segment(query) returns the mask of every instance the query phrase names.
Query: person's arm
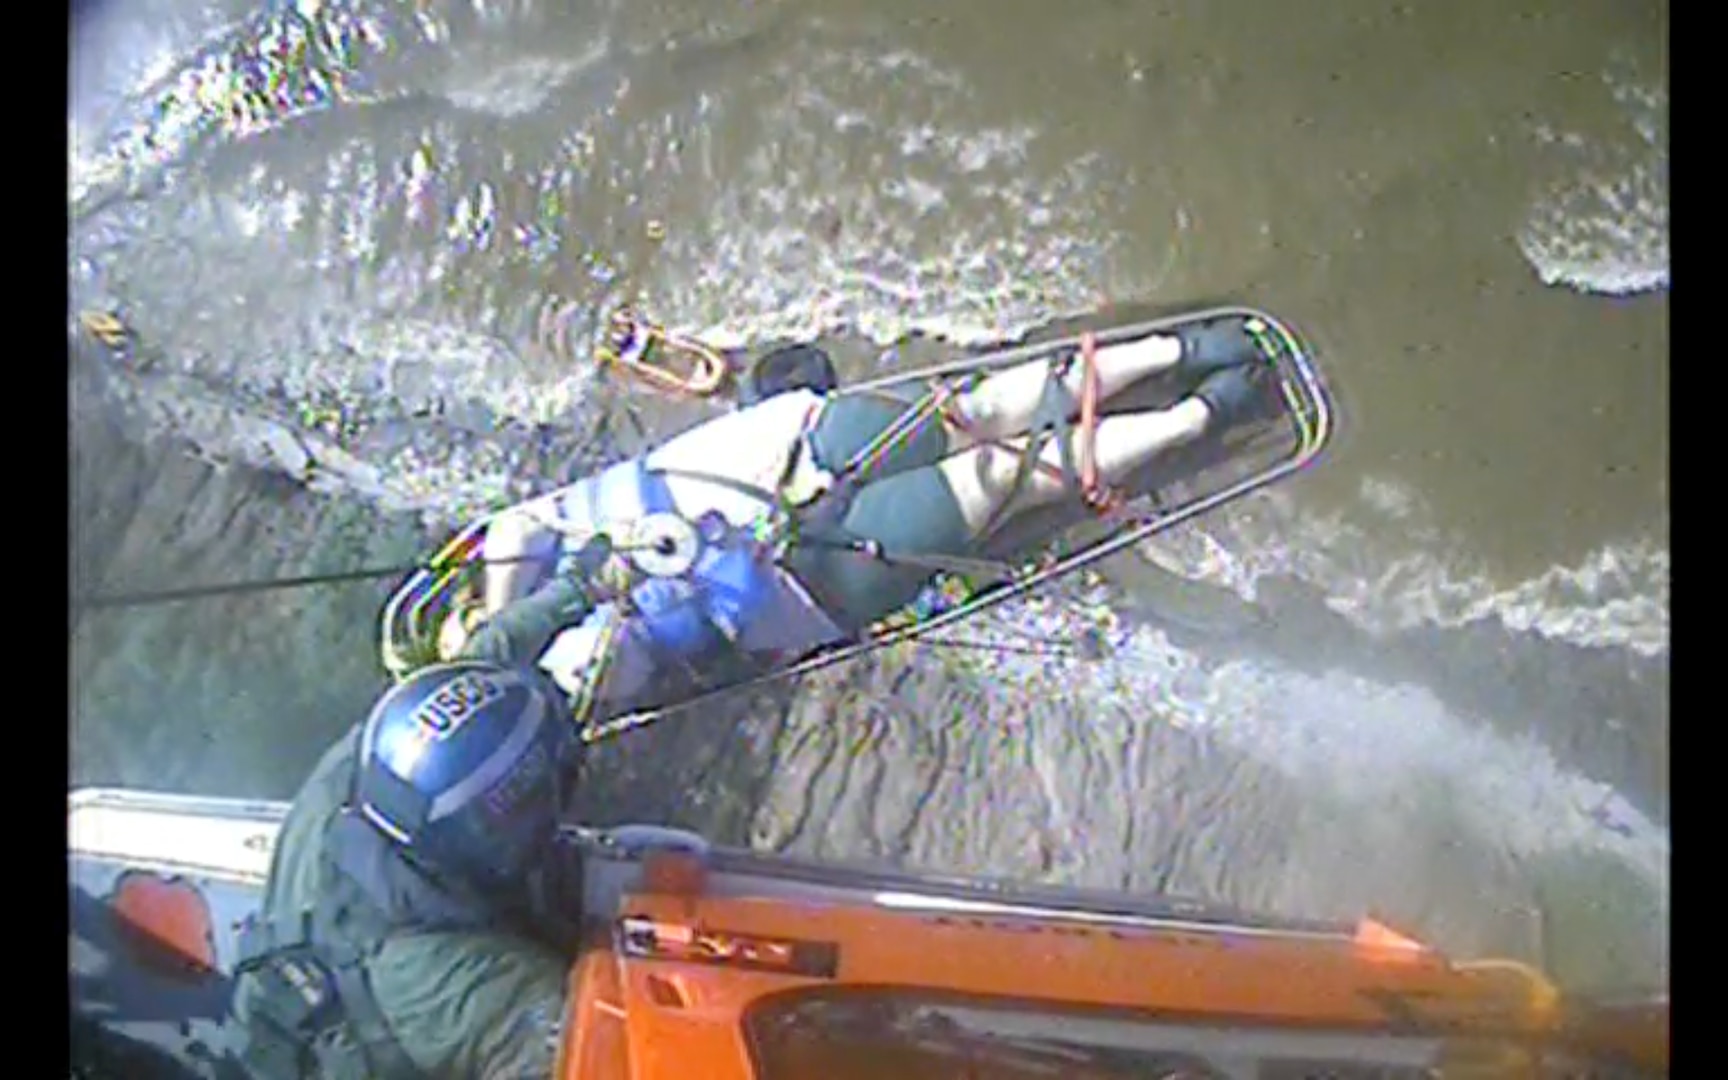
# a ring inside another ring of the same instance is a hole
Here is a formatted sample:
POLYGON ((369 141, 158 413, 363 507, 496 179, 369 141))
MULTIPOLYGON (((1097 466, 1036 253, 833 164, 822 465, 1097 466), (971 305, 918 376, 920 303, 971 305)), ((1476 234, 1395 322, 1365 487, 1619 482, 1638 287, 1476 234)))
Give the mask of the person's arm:
POLYGON ((571 560, 572 565, 531 594, 488 616, 464 646, 457 659, 486 661, 504 666, 523 666, 535 664, 558 633, 583 621, 602 603, 605 591, 599 571, 613 555, 609 539, 602 534, 589 541, 571 560))
POLYGON ((469 639, 457 659, 484 661, 512 667, 531 665, 537 661, 559 632, 583 621, 598 606, 581 584, 566 578, 554 578, 528 597, 510 604, 487 618, 469 639))
POLYGON ((483 1080, 551 1080, 564 1036, 570 960, 522 939, 499 933, 432 932, 392 937, 367 968, 379 1005, 410 1059, 430 1076, 471 1077, 483 1080))

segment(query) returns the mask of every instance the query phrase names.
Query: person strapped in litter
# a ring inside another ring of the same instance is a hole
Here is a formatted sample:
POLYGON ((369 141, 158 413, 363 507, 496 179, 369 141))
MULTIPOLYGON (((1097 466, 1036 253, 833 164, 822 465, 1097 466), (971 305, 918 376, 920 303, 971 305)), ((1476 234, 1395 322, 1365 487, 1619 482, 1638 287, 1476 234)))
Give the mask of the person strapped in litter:
POLYGON ((562 555, 601 533, 613 537, 614 557, 602 570, 621 599, 560 636, 541 661, 566 692, 595 694, 602 712, 648 707, 773 670, 825 646, 857 639, 873 624, 904 609, 943 571, 978 564, 984 543, 1013 515, 1071 497, 1104 513, 1116 503, 1111 486, 1160 454, 1248 419, 1263 403, 1268 365, 1242 317, 1227 317, 1139 339, 1079 350, 930 388, 843 390, 827 355, 808 345, 766 355, 748 374, 741 408, 686 431, 639 456, 502 512, 490 520, 484 542, 483 610, 497 611, 559 571, 562 555), (1187 392, 1166 409, 1112 412, 1110 399, 1142 379, 1173 374, 1187 392))

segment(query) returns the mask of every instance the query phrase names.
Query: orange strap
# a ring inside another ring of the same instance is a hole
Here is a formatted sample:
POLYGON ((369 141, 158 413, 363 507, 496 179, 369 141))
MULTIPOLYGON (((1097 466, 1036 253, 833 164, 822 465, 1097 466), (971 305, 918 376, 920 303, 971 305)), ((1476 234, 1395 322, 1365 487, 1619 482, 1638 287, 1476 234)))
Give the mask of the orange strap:
MULTIPOLYGON (((1079 422, 1076 429, 1079 445, 1079 482, 1083 500, 1089 508, 1100 514, 1115 513, 1124 504, 1120 494, 1101 482, 1097 472, 1096 445, 1101 387, 1097 364, 1096 337, 1089 331, 1081 336, 1082 387, 1079 422)), ((951 401, 942 401, 939 410, 944 419, 959 431, 970 431, 964 415, 951 401)), ((1059 482, 1067 479, 1061 467, 1036 460, 1033 466, 1044 475, 1059 482)), ((1006 448, 1000 440, 978 440, 982 442, 1006 448)))
POLYGON ((1081 489, 1088 506, 1101 514, 1113 513, 1125 504, 1121 494, 1104 483, 1098 475, 1096 460, 1096 442, 1100 419, 1098 412, 1101 396, 1101 385, 1096 356, 1096 338, 1090 331, 1082 335, 1083 381, 1079 430, 1081 466, 1081 489))

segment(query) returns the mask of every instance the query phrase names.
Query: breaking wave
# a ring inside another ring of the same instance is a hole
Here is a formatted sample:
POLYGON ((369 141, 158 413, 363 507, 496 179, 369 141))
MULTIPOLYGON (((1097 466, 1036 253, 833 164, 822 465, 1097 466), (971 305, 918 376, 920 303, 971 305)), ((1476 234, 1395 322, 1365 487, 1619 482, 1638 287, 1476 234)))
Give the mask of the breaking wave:
POLYGON ((1593 293, 1622 295, 1668 289, 1670 272, 1669 223, 1668 94, 1666 85, 1640 81, 1620 64, 1602 77, 1621 111, 1622 129, 1606 138, 1540 126, 1532 134, 1553 156, 1559 176, 1540 191, 1518 236, 1520 248, 1543 282, 1593 293))
POLYGON ((1666 545, 1644 536, 1604 545, 1573 566, 1556 565, 1528 581, 1502 582, 1462 553, 1465 545, 1426 523, 1419 497, 1390 480, 1368 476, 1362 482, 1358 504, 1350 516, 1301 509, 1289 492, 1276 491, 1173 530, 1148 544, 1145 554, 1163 567, 1186 577, 1229 588, 1248 603, 1256 600, 1259 581, 1289 574, 1321 588, 1331 609, 1373 632, 1397 631, 1425 624, 1456 628, 1490 618, 1512 631, 1529 631, 1582 646, 1622 648, 1644 656, 1666 655, 1670 644, 1670 554, 1666 545))

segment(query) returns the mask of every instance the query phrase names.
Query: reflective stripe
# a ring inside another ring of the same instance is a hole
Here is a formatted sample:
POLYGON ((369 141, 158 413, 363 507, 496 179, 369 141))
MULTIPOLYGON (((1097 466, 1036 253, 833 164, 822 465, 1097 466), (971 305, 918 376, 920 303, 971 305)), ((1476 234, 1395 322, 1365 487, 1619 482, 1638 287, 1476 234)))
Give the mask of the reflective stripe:
POLYGON ((426 823, 430 824, 459 811, 488 790, 517 764, 549 719, 549 707, 546 696, 540 693, 527 694, 529 707, 522 712, 509 736, 476 768, 460 781, 434 797, 427 812, 426 823))

